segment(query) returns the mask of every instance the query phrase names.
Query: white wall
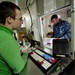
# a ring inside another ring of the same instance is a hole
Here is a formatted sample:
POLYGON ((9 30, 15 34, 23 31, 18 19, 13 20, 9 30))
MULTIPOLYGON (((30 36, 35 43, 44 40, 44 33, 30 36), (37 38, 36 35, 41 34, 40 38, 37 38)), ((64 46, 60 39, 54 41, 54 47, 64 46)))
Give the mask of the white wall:
MULTIPOLYGON (((38 22, 37 10, 36 5, 36 0, 35 3, 30 7, 29 8, 31 13, 33 24, 32 31, 33 29, 34 33, 33 39, 39 41, 40 41, 39 33, 39 29, 38 25, 39 27, 38 22)), ((25 20, 26 24, 25 22, 26 26, 25 24, 27 32, 30 31, 31 24, 31 20, 28 12, 27 10, 23 15, 23 17, 24 17, 26 21, 25 20)))

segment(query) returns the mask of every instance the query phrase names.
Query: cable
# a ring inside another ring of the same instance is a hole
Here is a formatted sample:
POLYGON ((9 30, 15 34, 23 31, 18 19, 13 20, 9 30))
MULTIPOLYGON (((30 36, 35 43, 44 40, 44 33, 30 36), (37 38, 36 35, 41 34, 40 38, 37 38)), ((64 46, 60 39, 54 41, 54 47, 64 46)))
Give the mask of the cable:
POLYGON ((31 13, 28 6, 28 0, 26 0, 26 6, 30 16, 31 22, 31 28, 30 26, 31 30, 32 31, 33 22, 32 19, 31 13))

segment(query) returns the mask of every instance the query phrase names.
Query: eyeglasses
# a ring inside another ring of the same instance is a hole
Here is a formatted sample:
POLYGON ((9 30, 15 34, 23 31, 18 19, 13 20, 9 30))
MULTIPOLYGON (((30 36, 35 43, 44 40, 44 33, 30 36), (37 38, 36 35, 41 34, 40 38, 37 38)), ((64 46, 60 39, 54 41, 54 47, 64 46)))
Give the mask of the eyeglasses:
POLYGON ((21 18, 14 18, 21 21, 23 21, 23 20, 22 16, 21 18))

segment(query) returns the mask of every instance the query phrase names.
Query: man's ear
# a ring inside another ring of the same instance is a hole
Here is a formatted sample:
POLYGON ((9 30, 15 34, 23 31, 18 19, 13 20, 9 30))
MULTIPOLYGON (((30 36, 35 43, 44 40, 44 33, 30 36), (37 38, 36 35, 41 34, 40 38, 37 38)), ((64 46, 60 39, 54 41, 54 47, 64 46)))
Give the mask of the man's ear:
POLYGON ((13 20, 11 17, 7 17, 6 19, 7 23, 11 24, 13 20))

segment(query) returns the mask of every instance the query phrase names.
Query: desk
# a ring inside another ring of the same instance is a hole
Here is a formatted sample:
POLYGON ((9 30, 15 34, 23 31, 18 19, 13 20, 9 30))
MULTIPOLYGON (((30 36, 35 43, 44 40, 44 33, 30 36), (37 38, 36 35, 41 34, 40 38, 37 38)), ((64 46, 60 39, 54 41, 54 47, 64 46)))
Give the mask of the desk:
MULTIPOLYGON (((35 64, 29 57, 28 60, 28 61, 26 65, 19 75, 37 75, 35 74, 40 75, 45 75, 35 64)), ((57 75, 58 73, 59 72, 53 71, 48 75, 57 75)))
MULTIPOLYGON (((40 75, 47 75, 43 73, 37 66, 38 65, 34 65, 36 64, 28 57, 28 60, 26 65, 22 71, 21 71, 19 75, 37 75, 35 74, 40 75)), ((52 69, 52 72, 48 75, 59 75, 57 74, 61 71, 60 70, 58 71, 57 72, 55 68, 53 71, 52 69)), ((23 54, 23 59, 25 59, 24 56, 23 54)), ((67 61, 67 63, 68 63, 68 62, 67 61)))
POLYGON ((28 60, 28 61, 26 65, 22 71, 19 75, 37 75, 35 74, 40 75, 44 75, 44 74, 33 62, 29 57, 28 60))

